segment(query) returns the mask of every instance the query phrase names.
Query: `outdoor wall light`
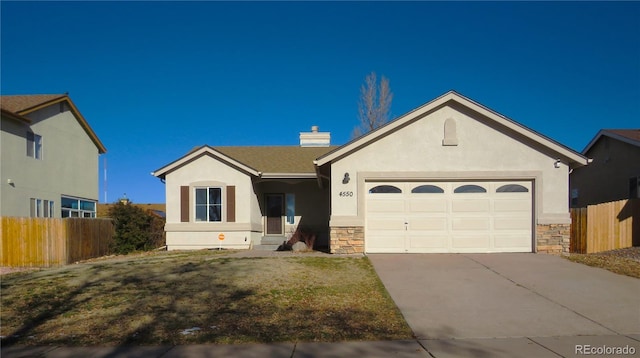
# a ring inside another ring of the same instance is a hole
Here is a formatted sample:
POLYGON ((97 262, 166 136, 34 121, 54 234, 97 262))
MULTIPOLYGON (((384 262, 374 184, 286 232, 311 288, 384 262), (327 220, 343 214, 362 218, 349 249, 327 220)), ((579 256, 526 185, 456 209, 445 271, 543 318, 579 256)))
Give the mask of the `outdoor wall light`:
POLYGON ((562 162, 561 161, 560 159, 556 159, 556 161, 554 163, 554 167, 556 168, 560 168, 560 165, 558 165, 562 162))
POLYGON ((11 186, 15 186, 15 184, 13 180, 9 178, 8 180, 7 178, 7 183, 11 186))
POLYGON ((346 172, 345 171, 342 183, 345 184, 349 183, 350 179, 349 174, 350 173, 346 172))

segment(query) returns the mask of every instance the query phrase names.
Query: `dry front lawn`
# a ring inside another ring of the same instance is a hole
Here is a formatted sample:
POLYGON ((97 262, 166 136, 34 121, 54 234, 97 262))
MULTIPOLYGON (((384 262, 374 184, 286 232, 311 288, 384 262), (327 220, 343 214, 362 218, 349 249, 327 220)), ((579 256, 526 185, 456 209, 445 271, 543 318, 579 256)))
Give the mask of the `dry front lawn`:
POLYGON ((572 254, 567 258, 572 261, 588 265, 605 269, 615 273, 637 278, 640 278, 640 247, 632 247, 630 248, 621 249, 598 253, 588 254, 572 254))
POLYGON ((367 258, 312 257, 308 256, 256 258, 236 258, 224 253, 201 251, 200 252, 164 253, 94 262, 35 272, 17 273, 1 276, 2 345, 20 344, 33 345, 134 345, 302 341, 383 340, 411 338, 411 331, 376 275, 367 258))

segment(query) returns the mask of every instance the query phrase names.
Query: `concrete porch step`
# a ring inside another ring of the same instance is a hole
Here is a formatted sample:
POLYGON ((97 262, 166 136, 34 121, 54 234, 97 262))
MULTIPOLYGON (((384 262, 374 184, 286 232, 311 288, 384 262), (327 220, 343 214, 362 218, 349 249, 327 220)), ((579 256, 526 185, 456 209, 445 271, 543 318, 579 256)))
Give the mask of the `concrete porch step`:
POLYGON ((253 247, 253 250, 264 251, 276 251, 280 245, 280 244, 262 244, 258 245, 254 245, 253 247))
POLYGON ((260 244, 263 245, 280 245, 287 240, 284 236, 263 236, 261 239, 260 244))

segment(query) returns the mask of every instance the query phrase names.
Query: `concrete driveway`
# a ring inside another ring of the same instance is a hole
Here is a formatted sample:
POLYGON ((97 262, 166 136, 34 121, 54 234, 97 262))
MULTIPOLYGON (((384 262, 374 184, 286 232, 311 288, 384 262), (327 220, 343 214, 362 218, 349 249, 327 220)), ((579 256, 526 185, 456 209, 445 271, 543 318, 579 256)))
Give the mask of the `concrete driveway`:
POLYGON ((603 339, 609 343, 633 345, 640 355, 640 280, 571 262, 559 257, 540 254, 373 254, 368 256, 385 286, 419 340, 427 340, 432 347, 442 347, 445 353, 453 341, 458 347, 452 351, 460 353, 460 344, 468 344, 472 347, 502 340, 506 346, 535 344, 564 356, 570 355, 576 344, 593 344, 603 339))

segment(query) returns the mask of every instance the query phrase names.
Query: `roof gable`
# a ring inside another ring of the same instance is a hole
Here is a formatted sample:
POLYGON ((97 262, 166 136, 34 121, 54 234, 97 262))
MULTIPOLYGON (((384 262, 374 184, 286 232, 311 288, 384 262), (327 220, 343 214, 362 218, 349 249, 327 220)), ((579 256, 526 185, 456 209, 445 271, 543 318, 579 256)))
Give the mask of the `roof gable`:
POLYGON ((83 129, 94 143, 98 149, 100 154, 106 153, 106 148, 72 101, 67 94, 46 94, 44 95, 4 95, 0 97, 0 107, 5 114, 11 114, 18 119, 29 119, 24 116, 41 109, 59 103, 63 102, 67 103, 71 111, 78 122, 83 129))
POLYGON ((625 143, 640 147, 640 129, 601 129, 596 135, 588 144, 581 153, 585 155, 600 139, 603 136, 609 137, 625 143))
POLYGON ((316 177, 315 167, 312 160, 336 147, 309 147, 287 146, 243 146, 213 147, 206 145, 193 149, 184 156, 152 173, 156 177, 164 178, 170 172, 190 163, 201 156, 210 155, 253 176, 274 177, 316 177))
POLYGON ((468 98, 461 95, 454 91, 449 91, 441 96, 403 115, 381 127, 342 146, 318 158, 315 162, 316 165, 320 166, 346 156, 368 145, 381 137, 389 135, 415 121, 419 120, 428 114, 444 106, 449 105, 454 102, 484 116, 490 120, 539 144, 549 149, 570 162, 576 166, 586 165, 588 163, 587 158, 575 151, 516 122, 468 98))
POLYGON ((6 95, 1 97, 0 107, 14 113, 23 115, 44 107, 53 103, 57 103, 59 99, 62 99, 68 95, 62 94, 44 94, 42 95, 6 95))

